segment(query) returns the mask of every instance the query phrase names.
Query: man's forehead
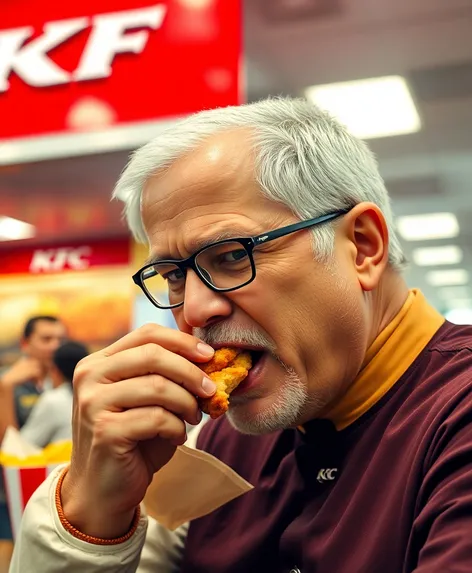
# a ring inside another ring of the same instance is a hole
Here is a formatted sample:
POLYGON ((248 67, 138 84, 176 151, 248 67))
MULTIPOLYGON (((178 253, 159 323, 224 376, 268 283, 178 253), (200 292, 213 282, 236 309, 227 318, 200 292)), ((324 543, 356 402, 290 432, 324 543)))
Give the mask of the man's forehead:
POLYGON ((256 180, 254 156, 250 140, 251 133, 246 130, 234 130, 214 135, 189 154, 176 161, 171 167, 149 180, 143 196, 142 209, 143 222, 151 246, 152 260, 183 258, 209 244, 223 239, 253 236, 266 231, 274 221, 287 217, 286 208, 264 196, 256 180))
POLYGON ((156 175, 148 181, 144 191, 142 206, 143 223, 154 251, 166 259, 174 242, 184 243, 187 253, 192 242, 192 253, 208 241, 217 240, 221 237, 238 236, 242 230, 248 235, 248 228, 237 228, 231 223, 244 217, 244 213, 254 211, 255 203, 262 200, 254 174, 254 162, 248 143, 246 134, 230 132, 225 132, 214 136, 203 143, 195 150, 177 160, 171 167, 156 175))
POLYGON ((65 331, 65 327, 62 322, 58 321, 53 321, 41 320, 36 323, 35 329, 33 330, 33 334, 48 334, 60 332, 65 331))
POLYGON ((254 171, 254 159, 248 139, 249 135, 245 130, 232 130, 226 132, 215 134, 203 142, 193 150, 176 160, 170 167, 158 172, 147 181, 144 190, 142 208, 145 217, 147 207, 154 203, 159 202, 162 207, 178 210, 181 206, 180 201, 191 200, 198 194, 210 192, 214 199, 225 191, 229 192, 250 181, 255 184, 254 171))

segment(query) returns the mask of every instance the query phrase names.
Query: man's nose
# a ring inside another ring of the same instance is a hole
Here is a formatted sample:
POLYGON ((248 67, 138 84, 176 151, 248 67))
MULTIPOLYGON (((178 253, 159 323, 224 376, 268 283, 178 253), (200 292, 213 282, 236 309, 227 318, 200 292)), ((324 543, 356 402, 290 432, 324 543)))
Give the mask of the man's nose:
POLYGON ((183 317, 187 325, 193 328, 198 327, 202 328, 216 321, 229 317, 232 312, 232 306, 230 301, 223 293, 219 293, 212 290, 206 285, 202 281, 193 270, 189 269, 187 272, 185 288, 185 295, 183 307, 183 317))

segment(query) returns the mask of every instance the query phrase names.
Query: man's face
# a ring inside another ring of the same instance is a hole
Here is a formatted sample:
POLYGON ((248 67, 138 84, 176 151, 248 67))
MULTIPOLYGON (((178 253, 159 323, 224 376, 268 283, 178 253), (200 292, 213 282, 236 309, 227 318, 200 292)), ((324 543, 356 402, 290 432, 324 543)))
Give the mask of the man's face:
MULTIPOLYGON (((348 385, 359 369, 367 344, 367 323, 362 303, 362 290, 350 263, 352 256, 345 240, 337 241, 332 264, 328 265, 314 261, 310 231, 302 231, 264 244, 253 252, 258 275, 252 283, 234 292, 215 293, 204 285, 192 270, 188 271, 184 305, 173 312, 180 330, 194 334, 215 346, 237 344, 265 351, 245 382, 232 395, 229 416, 233 424, 243 432, 260 433, 303 423, 319 414, 348 385)), ((288 208, 262 197, 254 177, 254 162, 247 133, 241 130, 216 135, 193 152, 175 163, 171 168, 149 180, 144 191, 142 213, 152 253, 160 258, 185 258, 195 252, 195 244, 202 239, 211 239, 229 231, 234 237, 253 236, 297 221, 288 208)))
POLYGON ((43 366, 47 368, 51 365, 53 355, 63 340, 66 334, 64 325, 60 322, 55 322, 44 320, 40 320, 35 323, 33 331, 29 338, 23 341, 22 347, 24 352, 28 355, 40 361, 43 366))

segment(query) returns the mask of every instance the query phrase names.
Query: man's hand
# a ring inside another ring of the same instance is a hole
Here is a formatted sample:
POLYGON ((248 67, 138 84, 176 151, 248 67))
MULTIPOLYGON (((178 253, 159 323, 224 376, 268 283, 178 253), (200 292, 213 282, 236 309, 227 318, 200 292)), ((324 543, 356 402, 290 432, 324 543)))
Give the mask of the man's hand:
POLYGON ((197 424, 202 420, 196 397, 207 397, 215 392, 215 386, 193 362, 207 362, 214 351, 193 336, 156 325, 146 325, 121 339, 104 350, 91 355, 80 362, 76 369, 74 379, 73 448, 71 465, 62 487, 62 502, 65 515, 70 522, 83 533, 97 537, 112 538, 125 534, 129 528, 136 508, 142 500, 155 472, 162 468, 172 457, 177 446, 186 441, 186 423, 197 424))
POLYGON ((4 387, 12 388, 14 387, 30 381, 38 382, 44 375, 43 369, 39 361, 33 357, 23 356, 15 364, 1 376, 1 382, 4 387))

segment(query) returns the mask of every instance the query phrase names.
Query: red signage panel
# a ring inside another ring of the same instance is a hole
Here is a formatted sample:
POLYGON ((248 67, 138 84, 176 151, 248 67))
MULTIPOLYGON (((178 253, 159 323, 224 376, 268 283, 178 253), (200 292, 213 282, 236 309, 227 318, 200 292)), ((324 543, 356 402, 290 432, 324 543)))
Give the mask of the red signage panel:
POLYGON ((188 114, 202 109, 240 103, 240 83, 241 29, 240 0, 82 0, 78 2, 38 2, 34 0, 3 0, 0 4, 0 139, 62 134, 158 120, 188 114))
POLYGON ((68 271, 81 271, 96 267, 107 267, 119 265, 126 265, 130 263, 130 239, 124 238, 89 243, 85 242, 65 244, 60 246, 42 247, 18 247, 1 253, 1 274, 47 274, 68 271))

